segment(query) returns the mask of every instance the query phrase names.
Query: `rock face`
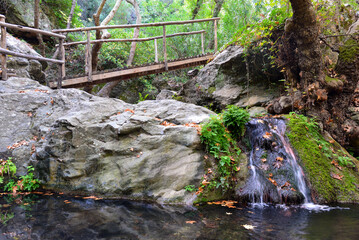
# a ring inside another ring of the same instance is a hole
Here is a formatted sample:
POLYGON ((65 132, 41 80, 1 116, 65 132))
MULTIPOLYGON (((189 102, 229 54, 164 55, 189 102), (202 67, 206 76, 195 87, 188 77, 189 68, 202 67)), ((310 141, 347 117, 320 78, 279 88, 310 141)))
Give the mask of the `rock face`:
MULTIPOLYGON (((12 14, 6 14, 6 22, 19 25, 30 27, 34 27, 34 1, 14 0, 3 0, 2 2, 7 10, 7 12, 12 14)), ((44 13, 40 14, 40 19, 39 23, 40 25, 40 29, 48 30, 52 30, 54 27, 50 20, 49 19, 44 13)), ((35 38, 37 37, 33 34, 28 33, 27 37, 31 37, 35 38)))
MULTIPOLYGON (((42 69, 47 67, 47 62, 40 62, 36 60, 30 60, 23 58, 8 56, 7 67, 14 70, 16 76, 21 77, 29 78, 38 80, 41 84, 45 82, 45 75, 42 69)), ((35 56, 42 56, 36 52, 30 45, 14 37, 7 33, 7 48, 12 51, 35 56)))
POLYGON ((128 104, 120 100, 96 97, 76 89, 62 90, 52 90, 26 78, 11 78, 5 82, 0 82, 0 98, 2 107, 0 109, 0 126, 2 130, 0 134, 0 152, 2 157, 13 156, 19 169, 19 174, 24 173, 30 159, 35 166, 40 179, 44 181, 46 188, 64 191, 76 191, 101 194, 108 196, 155 200, 162 202, 185 203, 194 197, 184 191, 184 186, 198 183, 203 173, 203 152, 196 128, 183 126, 188 123, 200 123, 214 113, 201 107, 172 100, 154 101, 144 101, 136 105, 128 104))
POLYGON ((208 64, 199 72, 197 76, 185 84, 183 89, 180 94, 185 102, 211 107, 215 109, 222 109, 229 104, 233 104, 242 107, 262 106, 270 100, 279 95, 278 87, 271 87, 271 82, 273 83, 282 78, 282 75, 278 72, 273 73, 271 78, 265 76, 263 69, 258 69, 256 63, 258 58, 264 58, 256 55, 251 56, 248 66, 249 69, 250 83, 247 79, 247 67, 245 61, 245 56, 242 48, 237 46, 230 46, 218 55, 213 61, 208 64))

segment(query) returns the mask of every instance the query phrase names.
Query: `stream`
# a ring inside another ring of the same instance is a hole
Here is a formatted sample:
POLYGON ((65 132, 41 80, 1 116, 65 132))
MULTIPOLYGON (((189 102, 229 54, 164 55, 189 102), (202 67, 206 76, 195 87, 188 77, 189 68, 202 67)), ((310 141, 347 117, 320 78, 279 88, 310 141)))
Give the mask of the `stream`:
POLYGON ((166 206, 141 202, 122 200, 103 200, 85 199, 60 195, 45 196, 37 195, 19 196, 16 200, 9 195, 0 197, 1 210, 0 221, 0 239, 75 239, 194 239, 359 239, 359 233, 356 229, 359 225, 359 207, 355 205, 340 205, 340 207, 307 209, 299 206, 269 205, 261 208, 236 205, 236 208, 229 208, 218 205, 206 205, 193 208, 166 206))

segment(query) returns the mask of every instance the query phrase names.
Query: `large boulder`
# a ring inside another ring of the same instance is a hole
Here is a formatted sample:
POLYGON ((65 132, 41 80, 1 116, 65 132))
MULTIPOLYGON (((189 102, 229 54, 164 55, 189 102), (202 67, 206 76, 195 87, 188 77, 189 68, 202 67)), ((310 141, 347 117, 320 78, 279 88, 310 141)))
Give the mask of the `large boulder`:
POLYGON ((214 113, 201 107, 172 100, 152 101, 144 101, 136 105, 126 103, 120 100, 96 97, 78 89, 52 90, 27 78, 11 78, 5 82, 0 81, 0 99, 2 107, 0 109, 0 153, 3 158, 11 156, 15 159, 20 174, 25 172, 26 167, 32 162, 36 167, 38 175, 46 188, 64 191, 75 191, 100 194, 105 196, 155 200, 162 202, 184 203, 192 201, 194 197, 183 189, 186 185, 198 183, 204 174, 203 152, 199 136, 196 128, 184 125, 190 123, 201 123, 214 113))
POLYGON ((279 95, 279 87, 272 84, 278 84, 277 81, 283 77, 281 73, 275 69, 263 69, 264 66, 263 62, 268 60, 263 52, 254 53, 247 57, 243 48, 236 46, 230 46, 215 57, 216 58, 199 71, 198 75, 185 84, 180 94, 182 97, 183 101, 210 107, 214 109, 224 109, 227 105, 232 104, 242 107, 264 106, 269 101, 279 95), (245 63, 247 58, 248 64, 245 63), (249 68, 249 73, 246 72, 249 68))
MULTIPOLYGON (((34 1, 14 0, 2 0, 1 4, 4 5, 0 9, 1 13, 6 15, 6 22, 10 23, 24 26, 29 27, 34 27, 34 1)), ((40 15, 39 28, 42 29, 51 31, 54 27, 54 26, 49 19, 46 14, 44 14, 42 8, 46 8, 44 4, 40 4, 40 15)), ((22 32, 20 35, 36 39, 36 35, 33 33, 26 33, 22 32)), ((16 34, 21 32, 15 31, 16 34)))
MULTIPOLYGON (((45 82, 45 74, 42 70, 48 66, 46 62, 40 62, 36 60, 30 60, 23 58, 11 56, 8 56, 7 65, 8 69, 10 69, 19 77, 29 78, 38 80, 41 84, 45 82)), ((31 45, 27 43, 16 38, 9 34, 7 34, 7 48, 12 51, 28 55, 40 57, 42 56, 36 52, 31 46, 31 45)))

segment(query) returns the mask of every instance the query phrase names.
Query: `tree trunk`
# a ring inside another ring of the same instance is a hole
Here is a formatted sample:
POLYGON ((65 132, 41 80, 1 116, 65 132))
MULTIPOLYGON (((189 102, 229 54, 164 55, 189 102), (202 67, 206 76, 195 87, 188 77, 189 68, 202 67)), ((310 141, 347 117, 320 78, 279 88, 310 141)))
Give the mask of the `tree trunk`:
MULTIPOLYGON (((215 0, 215 5, 212 16, 214 19, 214 17, 218 17, 220 12, 222 8, 222 6, 224 2, 224 0, 215 0)), ((214 48, 214 40, 213 35, 213 34, 209 36, 211 36, 211 40, 209 41, 208 46, 207 48, 210 49, 214 48)), ((212 33, 214 30, 214 22, 211 22, 211 29, 210 33, 212 33)))
POLYGON ((204 0, 197 0, 196 3, 196 5, 192 12, 192 18, 190 19, 194 20, 196 17, 202 5, 203 1, 204 0))
MULTIPOLYGON (((93 16, 94 22, 95 22, 95 26, 103 26, 108 24, 113 18, 115 14, 120 6, 122 2, 122 0, 117 0, 114 7, 113 8, 106 18, 100 23, 100 15, 107 0, 102 0, 102 1, 97 11, 93 16)), ((99 53, 101 49, 102 45, 102 43, 95 43, 92 48, 92 70, 95 71, 97 70, 99 53)), ((103 30, 101 34, 101 30, 96 30, 96 39, 108 39, 112 36, 111 35, 107 30, 103 30)), ((88 86, 84 88, 85 91, 91 93, 93 88, 92 86, 88 86)))
MULTIPOLYGON (((113 89, 120 81, 115 81, 107 83, 98 93, 98 96, 105 97, 109 97, 110 94, 113 89)), ((125 0, 129 3, 134 6, 136 17, 136 24, 141 24, 141 18, 139 6, 136 0, 125 0)), ((135 55, 136 46, 136 42, 132 42, 131 45, 130 53, 127 62, 127 66, 131 66, 135 55)), ((134 34, 133 38, 138 38, 139 36, 140 28, 135 28, 134 30, 134 34)))
POLYGON ((72 0, 72 3, 70 13, 68 19, 66 28, 69 29, 71 27, 73 16, 77 2, 77 0, 72 0))
MULTIPOLYGON (((40 13, 40 0, 35 0, 34 11, 34 28, 35 28, 39 29, 40 13)), ((42 36, 41 34, 37 34, 37 37, 41 51, 41 55, 44 56, 45 56, 45 47, 42 36)))
POLYGON ((305 107, 310 108, 314 105, 314 102, 321 102, 327 100, 327 92, 323 87, 325 86, 322 60, 322 56, 320 48, 319 33, 319 26, 316 19, 316 14, 312 5, 311 0, 290 0, 293 11, 293 15, 292 19, 287 19, 285 27, 285 35, 284 48, 282 49, 284 61, 287 66, 286 71, 288 78, 291 82, 293 87, 295 87, 297 83, 300 86, 301 92, 305 91, 306 93, 304 97, 305 101, 305 107))
MULTIPOLYGON (((301 98, 295 107, 300 110, 305 111, 307 115, 312 116, 323 123, 323 128, 331 134, 334 139, 344 146, 352 146, 354 150, 359 148, 359 127, 357 123, 351 119, 350 109, 359 107, 359 95, 358 74, 352 74, 356 71, 359 72, 359 57, 357 56, 349 60, 343 60, 340 53, 336 69, 339 74, 346 75, 340 80, 338 79, 334 82, 339 86, 332 90, 329 82, 324 81, 326 79, 322 62, 322 55, 320 50, 319 29, 319 25, 316 19, 316 14, 313 8, 311 0, 290 0, 293 11, 293 15, 292 19, 288 19, 285 26, 285 33, 282 48, 280 52, 280 58, 284 62, 287 79, 293 82, 293 87, 298 88, 297 95, 302 94, 301 98)), ((345 46, 341 48, 344 54, 345 56, 345 46)))

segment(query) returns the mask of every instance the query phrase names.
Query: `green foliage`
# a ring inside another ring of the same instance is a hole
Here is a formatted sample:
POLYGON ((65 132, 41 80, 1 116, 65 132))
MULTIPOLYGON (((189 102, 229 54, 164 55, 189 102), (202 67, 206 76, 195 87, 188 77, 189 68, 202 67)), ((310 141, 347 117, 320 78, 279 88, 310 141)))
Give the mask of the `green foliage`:
MULTIPOLYGON (((207 149, 215 158, 217 162, 217 173, 207 186, 208 189, 217 188, 222 188, 222 191, 225 192, 232 188, 234 183, 232 181, 234 174, 236 173, 239 161, 239 156, 242 151, 238 148, 236 140, 243 135, 245 125, 249 118, 248 114, 245 110, 232 106, 221 114, 211 116, 210 120, 202 125, 200 139, 206 145, 207 149), (239 130, 231 132, 225 127, 225 119, 227 119, 227 124, 236 128, 237 126, 239 130), (235 122, 237 118, 238 122, 235 122)), ((202 188, 206 187, 202 184, 202 188)))
POLYGON ((20 179, 22 180, 21 182, 24 191, 33 191, 40 187, 40 183, 38 179, 34 178, 33 171, 34 171, 34 167, 32 166, 30 166, 26 169, 28 169, 27 175, 21 176, 20 179))
MULTIPOLYGON (((60 28, 66 28, 66 27, 72 4, 72 0, 60 0, 62 1, 54 0, 42 0, 42 1, 45 5, 49 7, 50 14, 49 12, 48 16, 51 17, 55 17, 54 21, 58 26, 60 28)), ((82 11, 79 5, 76 5, 72 21, 72 26, 75 27, 80 27, 84 26, 80 18, 81 16, 81 11, 82 11)))
POLYGON ((233 135, 237 138, 241 137, 244 135, 245 131, 245 124, 249 121, 250 117, 248 112, 246 110, 242 109, 237 106, 233 105, 229 105, 228 107, 227 105, 227 110, 223 112, 223 120, 224 124, 233 135))
POLYGON ((185 190, 189 192, 194 192, 196 189, 195 185, 188 185, 184 187, 185 190))
POLYGON ((139 98, 138 103, 146 100, 149 94, 146 94, 144 97, 140 91, 139 93, 139 98))
POLYGON ((210 153, 214 155, 217 158, 219 158, 220 153, 228 153, 229 147, 230 149, 230 144, 232 140, 230 135, 228 131, 225 127, 223 123, 223 120, 221 115, 212 115, 209 121, 202 125, 201 136, 201 140, 207 147, 210 153))
POLYGON ((18 181, 16 177, 15 178, 16 170, 17 170, 15 165, 12 161, 12 158, 9 158, 7 161, 1 160, 0 165, 1 163, 0 172, 0 184, 4 184, 4 174, 6 174, 8 178, 7 182, 4 186, 4 190, 7 191, 13 191, 14 187, 17 187, 16 191, 32 191, 40 187, 40 182, 38 179, 34 178, 33 172, 34 170, 34 166, 30 166, 26 169, 28 169, 27 174, 23 176, 22 175, 18 181))
MULTIPOLYGON (((13 212, 7 213, 9 212, 0 212, 0 223, 4 225, 5 227, 7 224, 7 222, 13 218, 14 218, 15 214, 13 212)), ((1 204, 0 206, 1 208, 1 204)))

